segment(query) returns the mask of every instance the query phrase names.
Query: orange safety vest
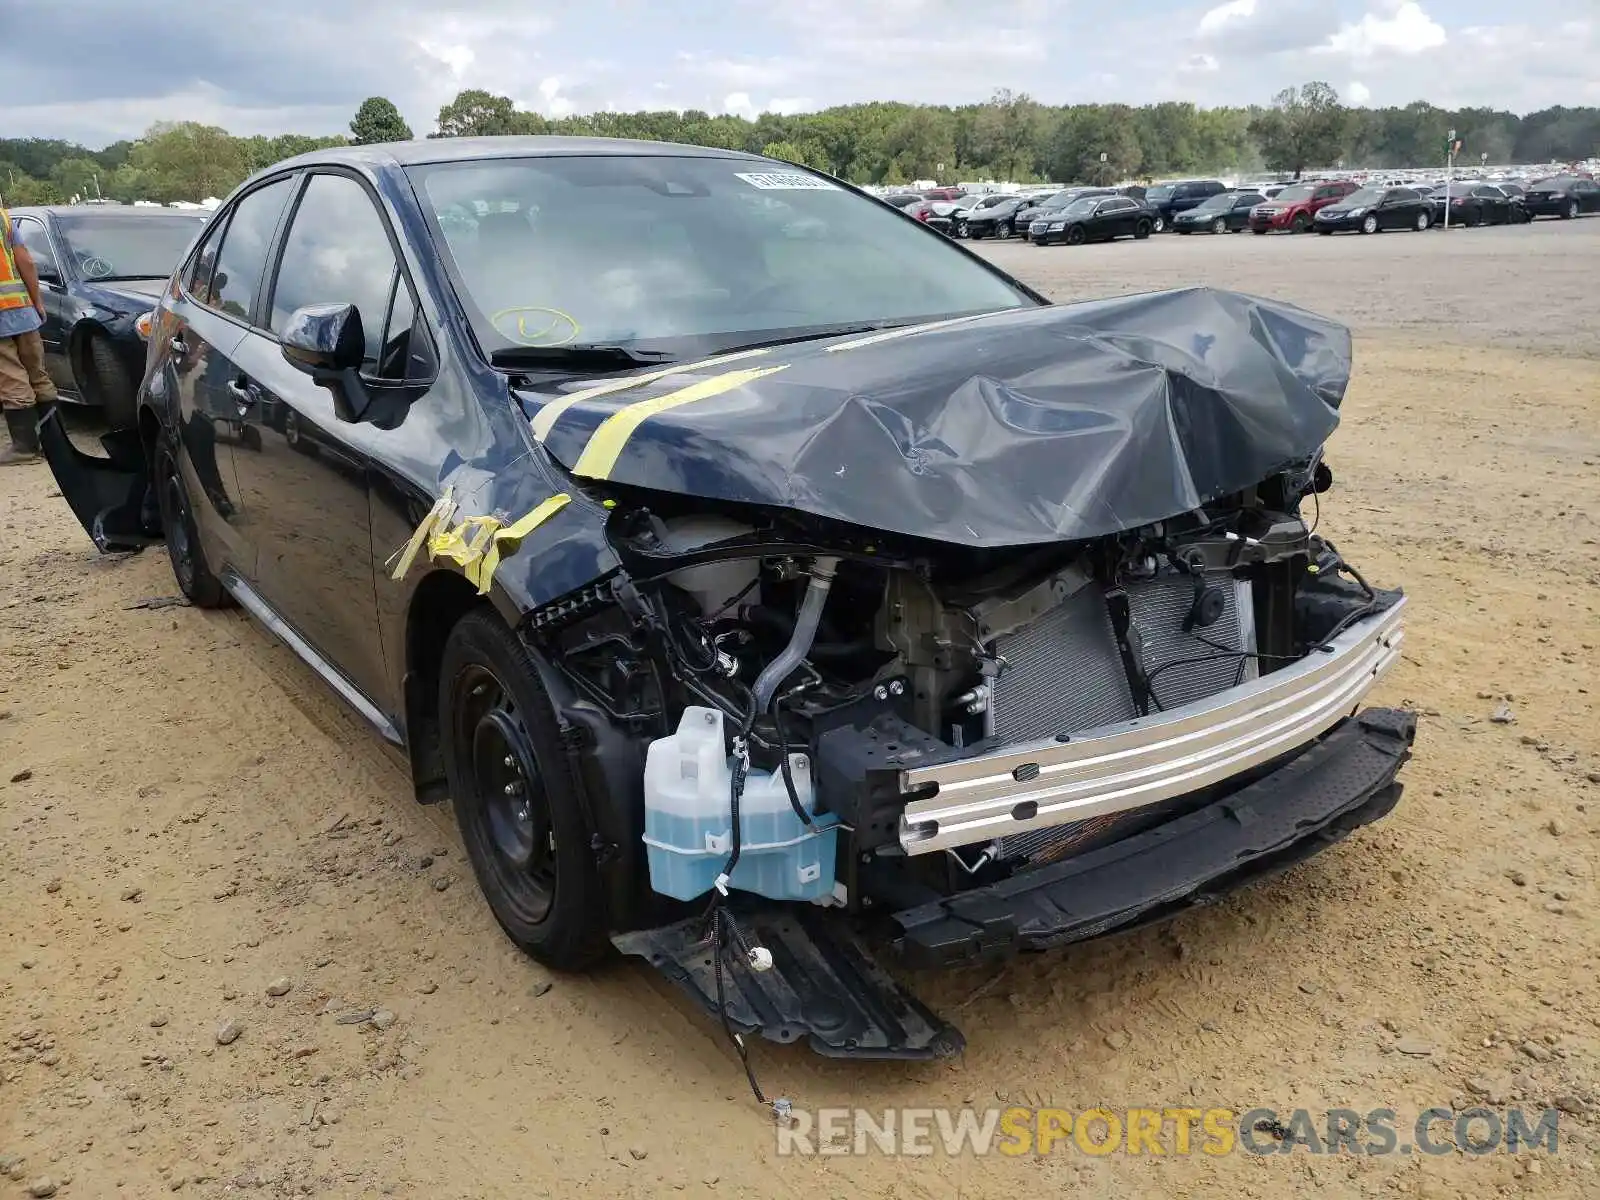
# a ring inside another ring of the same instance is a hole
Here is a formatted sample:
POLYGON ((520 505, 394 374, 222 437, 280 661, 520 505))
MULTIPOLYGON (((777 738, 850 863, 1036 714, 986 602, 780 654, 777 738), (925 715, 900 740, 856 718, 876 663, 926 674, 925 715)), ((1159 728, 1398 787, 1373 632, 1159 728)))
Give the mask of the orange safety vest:
POLYGON ((31 307, 33 302, 17 269, 13 250, 12 227, 9 213, 0 208, 0 311, 31 307))

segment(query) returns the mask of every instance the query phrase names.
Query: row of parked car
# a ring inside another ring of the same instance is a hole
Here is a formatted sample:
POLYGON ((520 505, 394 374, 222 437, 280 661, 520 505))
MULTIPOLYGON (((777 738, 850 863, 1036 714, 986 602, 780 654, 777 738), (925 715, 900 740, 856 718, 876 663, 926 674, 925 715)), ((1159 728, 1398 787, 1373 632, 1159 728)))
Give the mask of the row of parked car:
POLYGON ((1522 224, 1544 216, 1568 219, 1600 212, 1600 184, 1584 176, 1557 176, 1524 186, 1519 183, 1459 180, 1409 186, 1362 185, 1350 180, 1314 180, 1257 188, 1230 188, 1219 180, 1189 180, 1147 188, 1134 185, 1116 188, 1071 187, 1053 192, 959 196, 951 189, 886 195, 884 200, 952 237, 973 239, 1017 237, 1040 245, 1110 240, 1121 237, 1146 238, 1155 233, 1305 232, 1376 232, 1392 229, 1424 230, 1446 225, 1522 224))

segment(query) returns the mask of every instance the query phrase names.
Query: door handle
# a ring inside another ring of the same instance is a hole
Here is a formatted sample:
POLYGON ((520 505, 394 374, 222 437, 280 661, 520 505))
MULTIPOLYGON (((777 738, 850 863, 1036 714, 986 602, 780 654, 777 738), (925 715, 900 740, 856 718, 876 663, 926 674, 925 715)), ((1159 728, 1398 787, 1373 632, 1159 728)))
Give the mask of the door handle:
POLYGON ((254 389, 245 382, 240 380, 230 380, 227 384, 227 389, 240 407, 248 407, 254 405, 256 401, 254 389))

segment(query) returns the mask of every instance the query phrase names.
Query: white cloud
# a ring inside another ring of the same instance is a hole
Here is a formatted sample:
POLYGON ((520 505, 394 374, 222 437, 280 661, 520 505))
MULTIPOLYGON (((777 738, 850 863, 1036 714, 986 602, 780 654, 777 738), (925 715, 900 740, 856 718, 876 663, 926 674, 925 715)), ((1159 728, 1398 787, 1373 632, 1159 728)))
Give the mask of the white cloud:
POLYGON ((1201 37, 1210 37, 1223 33, 1230 23, 1245 21, 1254 16, 1257 7, 1256 0, 1228 0, 1230 1, 1207 11, 1200 20, 1197 32, 1201 37))
POLYGON ((724 113, 752 119, 758 114, 756 107, 753 103, 749 94, 745 92, 734 92, 727 95, 724 99, 722 109, 724 113))
POLYGON ((1354 80, 1349 83, 1346 89, 1344 98, 1350 104, 1356 106, 1365 106, 1371 99, 1371 91, 1365 84, 1358 80, 1354 80))
POLYGON ((1322 49, 1328 53, 1349 55, 1355 58, 1365 58, 1386 54, 1413 56, 1445 46, 1448 39, 1445 29, 1412 0, 1380 5, 1380 11, 1367 11, 1358 22, 1345 25, 1333 35, 1322 49))

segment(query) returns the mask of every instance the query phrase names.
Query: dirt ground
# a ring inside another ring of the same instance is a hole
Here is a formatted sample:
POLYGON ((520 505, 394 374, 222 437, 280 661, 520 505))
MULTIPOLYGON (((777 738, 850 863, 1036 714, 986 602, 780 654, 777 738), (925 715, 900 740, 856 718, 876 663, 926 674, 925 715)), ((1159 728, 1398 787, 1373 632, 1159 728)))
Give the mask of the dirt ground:
POLYGON ((176 592, 163 554, 97 557, 41 466, 0 471, 0 1198, 48 1175, 64 1197, 186 1194, 351 1197, 691 1196, 964 1198, 1033 1195, 1176 1197, 1386 1196, 1600 1196, 1600 918, 1600 398, 1600 220, 1513 229, 1343 238, 1173 238, 1089 248, 993 247, 994 257, 1058 298, 1204 282, 1294 299, 1353 323, 1358 369, 1330 456, 1338 483, 1322 504, 1321 525, 1372 580, 1405 585, 1414 601, 1404 661, 1379 698, 1414 705, 1423 718, 1404 800, 1392 816, 1277 881, 1157 929, 992 968, 916 980, 920 993, 968 1034, 966 1054, 939 1065, 839 1064, 758 1043, 754 1057, 764 1085, 804 1106, 1109 1105, 1397 1109, 1401 1125, 1430 1105, 1563 1108, 1556 1155, 1094 1157, 1068 1146, 1047 1157, 784 1158, 719 1031, 643 968, 618 961, 589 977, 551 977, 505 942, 477 894, 447 812, 415 807, 404 771, 290 654, 241 614, 135 606, 176 592))

